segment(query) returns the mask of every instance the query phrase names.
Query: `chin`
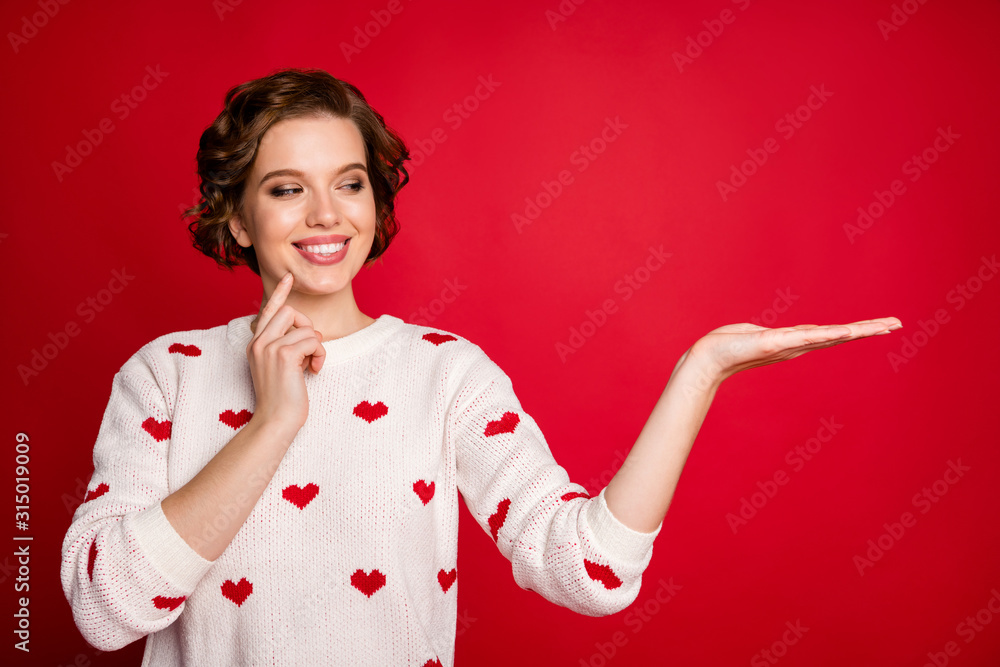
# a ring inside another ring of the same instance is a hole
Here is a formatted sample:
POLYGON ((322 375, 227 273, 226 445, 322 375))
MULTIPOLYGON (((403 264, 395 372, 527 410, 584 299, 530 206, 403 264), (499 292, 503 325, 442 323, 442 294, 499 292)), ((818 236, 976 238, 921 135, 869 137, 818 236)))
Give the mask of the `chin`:
POLYGON ((350 283, 343 284, 339 283, 323 283, 319 284, 313 283, 304 285, 299 289, 295 289, 301 293, 313 296, 319 296, 337 293, 347 289, 350 285, 350 283))

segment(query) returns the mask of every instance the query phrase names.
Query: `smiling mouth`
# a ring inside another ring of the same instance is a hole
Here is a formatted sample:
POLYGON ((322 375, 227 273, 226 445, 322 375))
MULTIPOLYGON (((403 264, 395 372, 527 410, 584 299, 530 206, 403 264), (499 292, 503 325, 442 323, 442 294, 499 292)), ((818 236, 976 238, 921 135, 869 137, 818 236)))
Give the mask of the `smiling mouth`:
POLYGON ((340 251, 348 244, 350 239, 340 243, 312 245, 292 244, 307 252, 323 256, 330 256, 340 251))

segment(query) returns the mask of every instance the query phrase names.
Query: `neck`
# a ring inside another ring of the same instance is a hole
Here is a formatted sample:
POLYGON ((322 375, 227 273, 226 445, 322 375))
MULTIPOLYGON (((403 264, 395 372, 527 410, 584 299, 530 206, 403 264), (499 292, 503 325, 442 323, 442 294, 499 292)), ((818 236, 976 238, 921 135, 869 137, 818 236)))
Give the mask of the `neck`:
MULTIPOLYGON (((344 289, 332 294, 314 295, 292 291, 284 302, 310 319, 314 329, 321 332, 324 341, 338 339, 361 330, 376 320, 361 312, 355 301, 351 284, 348 284, 344 289)), ((265 285, 260 311, 251 323, 251 330, 256 334, 256 324, 273 291, 273 285, 270 289, 265 285)))

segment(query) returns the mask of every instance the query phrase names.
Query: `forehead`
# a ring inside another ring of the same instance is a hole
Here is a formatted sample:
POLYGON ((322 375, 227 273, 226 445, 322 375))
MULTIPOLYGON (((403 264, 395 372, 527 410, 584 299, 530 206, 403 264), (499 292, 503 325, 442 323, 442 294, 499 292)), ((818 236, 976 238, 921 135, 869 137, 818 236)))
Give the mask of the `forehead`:
POLYGON ((255 170, 265 171, 278 167, 309 169, 335 168, 351 162, 366 163, 364 141, 356 125, 350 119, 325 116, 308 116, 285 119, 277 122, 268 129, 261 139, 256 159, 255 170))

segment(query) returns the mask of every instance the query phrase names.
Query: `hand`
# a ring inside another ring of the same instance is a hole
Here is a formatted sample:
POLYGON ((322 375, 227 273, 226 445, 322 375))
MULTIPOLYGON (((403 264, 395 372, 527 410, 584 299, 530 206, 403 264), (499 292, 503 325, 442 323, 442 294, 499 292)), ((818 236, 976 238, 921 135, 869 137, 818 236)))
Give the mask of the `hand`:
POLYGON ((256 322, 254 335, 246 347, 256 398, 256 404, 253 418, 261 422, 276 422, 287 426, 297 432, 308 418, 308 400, 303 373, 307 368, 318 374, 326 357, 321 333, 315 330, 306 316, 285 303, 294 279, 290 272, 276 286, 256 322))
POLYGON ((902 326, 897 317, 888 317, 855 322, 847 325, 819 325, 809 324, 771 329, 747 323, 726 325, 710 332, 696 342, 682 357, 682 362, 689 358, 706 372, 716 385, 737 372, 797 357, 812 350, 836 345, 866 337, 885 334, 902 326))

